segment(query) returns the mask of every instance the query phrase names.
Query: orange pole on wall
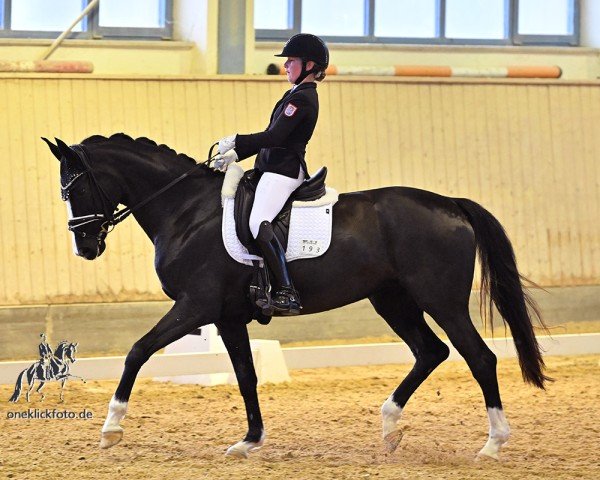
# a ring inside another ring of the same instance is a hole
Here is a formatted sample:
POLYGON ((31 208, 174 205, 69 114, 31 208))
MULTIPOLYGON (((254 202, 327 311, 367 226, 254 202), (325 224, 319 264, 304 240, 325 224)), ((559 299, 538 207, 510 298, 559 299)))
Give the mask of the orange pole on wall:
POLYGON ((557 66, 539 66, 535 67, 517 66, 507 67, 508 73, 507 77, 517 78, 515 77, 528 78, 559 78, 562 74, 562 70, 557 66))
MULTIPOLYGON (((325 72, 329 75, 362 75, 395 76, 438 77, 485 77, 508 78, 560 78, 562 71, 559 66, 519 66, 497 67, 462 67, 415 65, 401 65, 377 67, 371 66, 342 66, 330 65, 325 72)), ((272 64, 267 69, 267 74, 285 74, 285 67, 272 64)))
POLYGON ((93 65, 91 62, 81 61, 51 61, 47 60, 29 61, 4 61, 0 60, 0 72, 27 72, 60 73, 93 73, 93 65))

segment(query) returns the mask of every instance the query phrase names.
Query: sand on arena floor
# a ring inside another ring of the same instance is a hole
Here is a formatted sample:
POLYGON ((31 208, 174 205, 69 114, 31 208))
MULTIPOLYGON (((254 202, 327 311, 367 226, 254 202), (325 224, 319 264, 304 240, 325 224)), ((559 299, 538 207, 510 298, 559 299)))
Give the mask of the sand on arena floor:
POLYGON ((64 404, 58 403, 58 384, 48 384, 46 401, 7 403, 14 387, 0 386, 0 477, 15 479, 57 478, 90 479, 115 478, 171 479, 222 478, 314 479, 377 478, 525 479, 534 478, 567 479, 600 479, 600 425, 598 414, 600 399, 600 356, 547 357, 548 373, 556 379, 545 392, 523 384, 516 360, 500 360, 498 369, 505 410, 512 429, 511 441, 504 447, 501 462, 473 460, 487 439, 487 418, 481 395, 464 362, 446 362, 435 371, 410 400, 403 416, 404 439, 395 453, 387 454, 382 446, 379 407, 411 367, 407 365, 331 368, 292 371, 292 383, 260 386, 259 390, 267 434, 265 447, 243 462, 223 455, 227 447, 245 434, 245 414, 242 400, 235 386, 204 387, 138 380, 123 425, 126 433, 122 442, 109 450, 98 449, 99 434, 110 398, 116 386, 116 381, 68 382, 64 404), (30 409, 92 413, 91 419, 8 419, 15 412, 23 412, 30 409))

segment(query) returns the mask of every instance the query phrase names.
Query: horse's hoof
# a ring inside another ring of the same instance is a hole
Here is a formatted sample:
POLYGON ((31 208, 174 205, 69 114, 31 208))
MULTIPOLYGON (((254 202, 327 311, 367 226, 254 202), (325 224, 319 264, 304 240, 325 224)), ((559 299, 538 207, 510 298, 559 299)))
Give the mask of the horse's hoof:
POLYGON ((386 449, 388 453, 393 453, 397 448, 403 436, 403 430, 396 430, 391 432, 384 437, 384 441, 386 449))
POLYGON ((509 436, 508 434, 501 435, 503 436, 498 435, 492 438, 489 438, 485 445, 479 452, 476 457, 476 460, 486 460, 499 461, 500 459, 499 455, 502 447, 508 442, 509 436))
POLYGON ((493 454, 489 455, 484 453, 479 452, 475 458, 476 463, 477 462, 499 462, 500 460, 498 454, 493 454))
POLYGON ((488 452, 486 452, 482 449, 477 455, 475 459, 475 461, 490 461, 494 462, 500 460, 498 453, 488 452))
POLYGON ((114 431, 110 432, 102 432, 100 444, 100 448, 105 449, 109 448, 117 444, 122 440, 123 436, 123 431, 114 431))
POLYGON ((230 456, 235 458, 244 459, 248 458, 250 453, 257 450, 261 448, 263 444, 263 441, 257 442, 253 442, 241 441, 228 448, 225 454, 226 456, 230 456))

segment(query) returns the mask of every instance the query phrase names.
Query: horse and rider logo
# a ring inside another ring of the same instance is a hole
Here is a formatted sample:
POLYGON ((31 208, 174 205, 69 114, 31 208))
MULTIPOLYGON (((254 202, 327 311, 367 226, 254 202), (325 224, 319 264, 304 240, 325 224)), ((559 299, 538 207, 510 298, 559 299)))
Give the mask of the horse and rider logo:
POLYGON ((46 339, 45 333, 39 334, 42 340, 38 348, 39 349, 40 359, 24 370, 20 373, 17 379, 14 392, 9 401, 17 403, 20 397, 24 380, 26 380, 28 387, 26 394, 26 399, 29 403, 31 392, 37 379, 40 383, 35 391, 41 395, 42 402, 45 398, 45 394, 41 391, 48 381, 61 381, 60 402, 64 402, 64 388, 68 378, 79 378, 85 383, 83 378, 69 373, 70 365, 76 361, 75 356, 77 349, 78 343, 72 343, 64 340, 59 343, 53 351, 46 339))

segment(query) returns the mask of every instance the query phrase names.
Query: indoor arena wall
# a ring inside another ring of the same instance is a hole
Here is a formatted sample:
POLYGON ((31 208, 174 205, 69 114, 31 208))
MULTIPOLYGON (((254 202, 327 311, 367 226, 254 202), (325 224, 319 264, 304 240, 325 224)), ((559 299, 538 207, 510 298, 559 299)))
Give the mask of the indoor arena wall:
MULTIPOLYGON (((486 206, 503 223, 515 247, 521 271, 543 286, 576 286, 600 283, 600 168, 597 162, 600 151, 600 92, 597 82, 565 82, 529 80, 354 78, 328 78, 319 88, 321 110, 319 122, 307 154, 309 168, 314 171, 322 165, 329 166, 328 184, 342 192, 393 185, 404 185, 431 190, 449 196, 468 197, 486 206)), ((90 263, 74 256, 66 226, 66 211, 59 194, 58 164, 39 137, 58 137, 72 145, 91 135, 124 132, 132 136, 146 136, 203 161, 212 142, 232 132, 247 133, 264 129, 273 104, 288 87, 281 78, 258 76, 181 77, 153 78, 3 75, 0 79, 0 238, 1 246, 0 305, 7 306, 66 303, 165 300, 153 269, 153 247, 132 218, 120 226, 109 236, 107 252, 99 259, 90 263)), ((250 159, 241 165, 251 168, 250 159)))

